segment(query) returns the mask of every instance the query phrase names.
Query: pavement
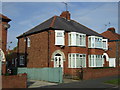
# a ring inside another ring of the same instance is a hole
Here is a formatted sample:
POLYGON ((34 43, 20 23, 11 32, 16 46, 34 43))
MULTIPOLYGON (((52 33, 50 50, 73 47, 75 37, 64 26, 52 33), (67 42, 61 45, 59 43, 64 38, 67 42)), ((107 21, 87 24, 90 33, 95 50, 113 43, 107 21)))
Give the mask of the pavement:
POLYGON ((113 85, 104 83, 104 82, 109 80, 118 79, 118 76, 112 76, 110 77, 106 77, 94 79, 88 80, 76 80, 68 79, 64 79, 64 83, 54 83, 43 81, 38 81, 34 80, 28 81, 28 88, 105 88, 105 90, 111 90, 111 88, 116 88, 117 90, 120 86, 116 85, 113 85))
MULTIPOLYGON (((29 80, 27 84, 28 88, 35 88, 48 86, 57 85, 60 83, 47 82, 47 81, 33 80, 29 80)), ((63 81, 64 85, 65 83, 78 82, 79 80, 68 79, 64 79, 64 83, 63 81)))

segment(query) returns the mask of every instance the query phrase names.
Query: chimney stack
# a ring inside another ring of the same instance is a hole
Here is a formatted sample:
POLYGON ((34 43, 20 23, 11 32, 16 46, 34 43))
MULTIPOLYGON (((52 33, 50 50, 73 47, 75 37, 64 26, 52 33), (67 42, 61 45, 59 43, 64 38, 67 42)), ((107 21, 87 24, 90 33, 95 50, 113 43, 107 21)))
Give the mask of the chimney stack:
POLYGON ((107 30, 112 32, 115 33, 116 33, 115 30, 115 28, 113 27, 108 28, 107 30))
POLYGON ((64 18, 68 20, 70 20, 70 15, 69 11, 63 11, 60 16, 60 17, 64 18))

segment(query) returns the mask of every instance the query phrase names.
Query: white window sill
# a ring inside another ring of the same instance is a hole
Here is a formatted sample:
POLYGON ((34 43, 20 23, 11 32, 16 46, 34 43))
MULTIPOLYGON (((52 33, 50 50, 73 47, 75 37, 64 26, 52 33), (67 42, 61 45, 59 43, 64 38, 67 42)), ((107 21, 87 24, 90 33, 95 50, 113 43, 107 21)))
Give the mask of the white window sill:
POLYGON ((57 46, 66 46, 63 44, 54 44, 57 46))
POLYGON ((67 45, 70 47, 87 47, 83 45, 78 46, 76 45, 67 45))

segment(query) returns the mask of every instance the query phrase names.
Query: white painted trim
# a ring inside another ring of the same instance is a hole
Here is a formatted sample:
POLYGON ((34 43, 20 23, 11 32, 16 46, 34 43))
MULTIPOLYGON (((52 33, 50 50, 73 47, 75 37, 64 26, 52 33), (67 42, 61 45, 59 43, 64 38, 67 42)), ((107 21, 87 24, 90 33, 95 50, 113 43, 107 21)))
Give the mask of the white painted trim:
POLYGON ((107 53, 103 53, 103 57, 105 54, 106 58, 106 61, 109 61, 109 57, 107 53))

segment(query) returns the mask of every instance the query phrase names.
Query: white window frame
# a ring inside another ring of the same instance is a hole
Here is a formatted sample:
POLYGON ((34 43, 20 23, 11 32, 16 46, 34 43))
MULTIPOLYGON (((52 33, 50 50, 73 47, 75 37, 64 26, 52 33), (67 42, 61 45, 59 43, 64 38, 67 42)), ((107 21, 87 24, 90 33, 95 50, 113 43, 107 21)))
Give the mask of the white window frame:
POLYGON ((65 34, 64 36, 65 33, 64 32, 66 31, 62 30, 55 30, 55 45, 65 45, 65 34), (56 43, 58 42, 57 39, 58 41, 58 37, 62 37, 60 38, 63 39, 61 43, 56 43), (58 36, 58 33, 61 33, 61 36, 58 36))
POLYGON ((103 61, 103 55, 98 55, 90 54, 92 55, 88 55, 89 61, 89 67, 103 67, 104 62, 103 61), (98 66, 98 63, 101 63, 101 65, 99 64, 98 66), (91 65, 91 63, 92 63, 92 64, 91 65))
POLYGON ((103 37, 93 36, 88 36, 88 48, 97 48, 101 49, 108 50, 108 45, 107 42, 108 44, 108 39, 103 39, 103 37), (105 48, 104 49, 103 43, 105 40, 106 44, 105 48))
POLYGON ((19 63, 20 65, 24 65, 25 63, 25 59, 24 55, 21 55, 20 58, 19 63))
POLYGON ((79 33, 75 32, 69 32, 68 35, 68 43, 69 41, 68 45, 71 46, 81 46, 85 47, 86 45, 86 34, 79 33), (81 37, 80 38, 80 36, 81 36, 81 37))
POLYGON ((108 39, 102 39, 103 44, 103 48, 104 50, 108 50, 108 39), (104 47, 104 43, 105 41, 105 45, 104 47))
POLYGON ((74 53, 69 53, 68 56, 68 68, 76 68, 80 68, 81 65, 82 67, 86 67, 86 58, 86 54, 74 53), (78 66, 80 67, 77 67, 77 60, 82 60, 80 61, 82 64, 80 65, 78 66), (78 54, 78 58, 76 57, 78 54), (83 62, 84 62, 84 66, 83 66, 83 62), (82 57, 79 56, 82 55, 82 57), (73 57, 74 54, 74 59, 73 57), (83 57, 84 55, 85 57, 83 57), (83 61, 83 60, 84 60, 85 61, 83 61))
POLYGON ((30 38, 27 37, 27 47, 30 47, 31 42, 30 38))

